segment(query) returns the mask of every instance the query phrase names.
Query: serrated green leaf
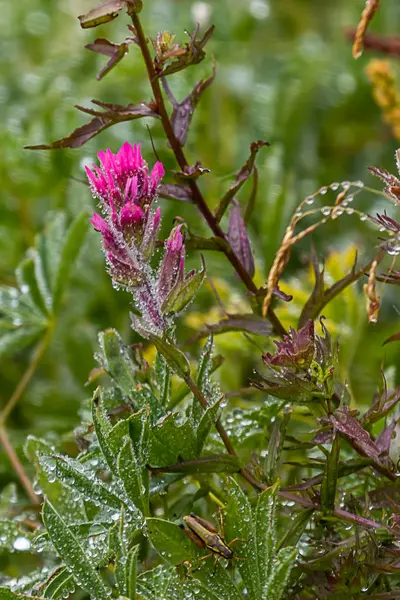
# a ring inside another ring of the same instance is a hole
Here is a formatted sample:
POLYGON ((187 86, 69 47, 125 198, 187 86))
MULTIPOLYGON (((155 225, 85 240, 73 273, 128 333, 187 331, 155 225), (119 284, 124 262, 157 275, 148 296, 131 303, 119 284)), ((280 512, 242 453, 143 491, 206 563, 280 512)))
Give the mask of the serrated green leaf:
POLYGON ((205 276, 205 269, 203 264, 203 267, 200 271, 196 272, 183 281, 178 282, 170 292, 163 304, 162 309, 163 313, 180 313, 192 300, 197 292, 203 281, 205 276))
POLYGON ((55 282, 60 262, 60 256, 66 229, 66 217, 64 213, 49 213, 44 232, 37 236, 36 241, 36 253, 34 254, 35 268, 35 275, 42 296, 48 309, 53 311, 53 295, 55 282))
POLYGON ((54 282, 53 287, 53 310, 56 314, 60 307, 62 296, 69 281, 72 270, 84 242, 89 223, 88 214, 86 211, 76 217, 69 227, 64 236, 57 267, 57 271, 53 275, 54 282))
POLYGON ((159 352, 163 355, 169 367, 179 376, 184 379, 190 375, 190 363, 185 355, 176 345, 169 341, 158 337, 154 335, 149 335, 150 339, 154 344, 159 352))
MULTIPOLYGON (((118 458, 118 472, 124 486, 126 492, 129 498, 132 502, 145 516, 149 514, 149 499, 148 472, 142 461, 142 457, 137 455, 132 442, 130 438, 127 438, 123 445, 118 458)), ((141 445, 139 451, 141 451, 141 445)), ((146 464, 146 458, 144 464, 146 464)))
POLYGON ((116 330, 112 329, 108 329, 99 335, 100 344, 103 352, 104 362, 104 368, 125 396, 129 398, 132 397, 132 391, 136 388, 137 382, 135 378, 135 365, 128 352, 126 347, 116 330))
POLYGON ((57 552, 73 575, 74 579, 79 586, 84 589, 96 600, 109 600, 109 595, 99 575, 76 538, 61 517, 47 500, 44 505, 43 510, 43 521, 57 552))
POLYGON ((339 470, 340 442, 340 437, 335 433, 332 444, 331 450, 327 459, 324 472, 323 479, 321 486, 321 507, 324 515, 331 513, 335 506, 335 500, 337 485, 339 470))

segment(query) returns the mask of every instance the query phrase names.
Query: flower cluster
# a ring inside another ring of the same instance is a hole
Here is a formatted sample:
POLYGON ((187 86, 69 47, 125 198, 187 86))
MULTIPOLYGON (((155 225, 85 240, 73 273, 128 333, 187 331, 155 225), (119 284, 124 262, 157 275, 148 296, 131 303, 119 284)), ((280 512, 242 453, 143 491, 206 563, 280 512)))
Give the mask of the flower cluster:
POLYGON ((132 316, 134 327, 144 335, 148 333, 161 334, 169 325, 169 316, 183 309, 191 299, 200 284, 204 274, 204 270, 199 273, 193 271, 184 277, 185 246, 180 224, 173 229, 166 243, 164 256, 160 269, 155 273, 149 264, 157 239, 161 215, 160 208, 154 209, 154 202, 157 197, 158 187, 164 174, 164 169, 160 161, 156 163, 150 174, 147 163, 142 157, 139 145, 131 146, 127 141, 115 155, 110 149, 98 153, 100 166, 85 167, 93 196, 98 199, 103 216, 97 213, 90 219, 95 229, 101 233, 109 271, 115 286, 121 286, 132 293, 141 317, 132 316))
POLYGON ((284 336, 283 341, 275 341, 278 350, 274 355, 270 353, 264 354, 262 358, 268 370, 268 374, 260 376, 259 381, 253 382, 255 386, 266 391, 270 394, 279 398, 295 399, 299 402, 309 401, 314 397, 329 397, 333 394, 334 388, 333 376, 336 353, 332 348, 330 337, 321 317, 320 321, 324 337, 315 334, 314 322, 310 320, 306 325, 297 331, 291 328, 289 335, 284 336))

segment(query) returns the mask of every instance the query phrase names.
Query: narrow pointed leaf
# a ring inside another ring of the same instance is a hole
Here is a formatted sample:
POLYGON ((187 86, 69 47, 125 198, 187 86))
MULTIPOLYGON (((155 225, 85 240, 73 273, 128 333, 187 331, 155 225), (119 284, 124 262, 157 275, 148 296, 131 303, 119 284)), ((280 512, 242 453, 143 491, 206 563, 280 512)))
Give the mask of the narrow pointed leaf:
POLYGON ((156 467, 150 466, 148 467, 152 473, 200 473, 239 472, 241 465, 238 457, 227 454, 221 454, 219 455, 214 455, 204 456, 192 460, 179 462, 179 463, 168 465, 164 467, 156 467))
POLYGON ((102 402, 102 395, 101 388, 98 388, 94 394, 92 402, 92 415, 93 423, 97 439, 102 452, 107 463, 111 471, 116 475, 115 455, 108 443, 108 435, 111 430, 111 425, 109 421, 102 402))
POLYGON ((35 273, 35 262, 33 257, 31 256, 22 261, 19 265, 16 271, 18 285, 21 290, 26 289, 34 304, 40 312, 47 316, 49 313, 44 299, 39 288, 35 273))
POLYGON ((127 597, 131 600, 136 600, 136 592, 137 570, 137 561, 140 548, 141 546, 137 545, 130 551, 127 558, 125 571, 126 583, 126 587, 127 597))
POLYGON ((89 592, 91 596, 97 600, 109 600, 109 595, 99 575, 76 538, 61 517, 48 501, 43 506, 43 521, 57 552, 73 575, 76 582, 80 587, 89 592))
POLYGON ((88 49, 95 52, 109 57, 109 61, 107 62, 106 66, 102 68, 96 77, 97 81, 101 79, 115 67, 123 58, 129 50, 129 44, 133 42, 133 39, 128 39, 120 44, 115 44, 104 38, 97 38, 94 43, 84 46, 88 49))
POLYGON ((259 149, 265 146, 269 146, 268 142, 260 140, 252 143, 250 147, 250 156, 246 162, 237 174, 235 179, 235 183, 230 187, 221 200, 215 212, 215 217, 218 223, 220 221, 233 198, 250 176, 252 172, 256 156, 259 149))
POLYGON ((339 435, 335 435, 333 441, 330 453, 327 459, 323 479, 321 486, 321 506, 323 513, 328 514, 332 512, 335 506, 335 500, 337 485, 339 471, 340 441, 339 435))
POLYGON ((289 546, 294 546, 297 544, 304 532, 315 510, 316 509, 311 508, 309 509, 305 509, 300 511, 289 527, 280 541, 278 545, 278 549, 280 549, 289 546))
POLYGON ((233 199, 230 211, 228 229, 228 240, 233 251, 251 277, 254 277, 255 268, 253 255, 249 238, 246 230, 246 226, 241 214, 240 206, 237 200, 233 199))
POLYGON ((151 333, 150 338, 159 352, 163 355, 171 369, 178 375, 184 379, 190 375, 190 364, 184 353, 174 344, 166 340, 152 334, 151 333))
POLYGON ((219 399, 215 403, 211 405, 204 411, 197 429, 197 454, 200 455, 207 438, 211 430, 219 418, 221 410, 221 403, 223 398, 222 394, 219 399))
POLYGON ((270 576, 272 568, 272 562, 275 556, 276 548, 276 507, 278 488, 276 483, 274 486, 265 490, 259 495, 256 510, 256 542, 258 561, 258 568, 260 585, 263 586, 270 576))
POLYGON ((144 470, 141 466, 140 461, 140 457, 136 456, 134 450, 131 440, 128 437, 125 441, 118 458, 118 471, 128 496, 134 505, 145 515, 149 515, 149 507, 148 500, 149 496, 148 483, 148 479, 143 479, 143 474, 144 470))

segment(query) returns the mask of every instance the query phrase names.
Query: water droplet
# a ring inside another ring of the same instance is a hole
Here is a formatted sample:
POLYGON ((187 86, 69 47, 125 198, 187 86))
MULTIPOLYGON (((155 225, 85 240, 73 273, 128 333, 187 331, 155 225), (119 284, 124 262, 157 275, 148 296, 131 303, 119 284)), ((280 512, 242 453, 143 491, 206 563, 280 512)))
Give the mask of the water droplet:
POLYGON ((328 189, 325 185, 324 187, 320 188, 319 192, 321 195, 325 195, 327 193, 328 189))
POLYGON ((334 182, 332 183, 331 183, 329 187, 330 187, 331 190, 335 191, 339 188, 339 184, 338 182, 334 182))
POLYGON ((311 205, 313 204, 315 200, 315 196, 309 196, 305 198, 305 202, 307 205, 311 205))
POLYGON ((23 537, 17 537, 13 543, 13 548, 18 551, 25 551, 30 549, 31 545, 30 541, 27 538, 23 537))
POLYGON ((332 208, 328 206, 326 206, 321 208, 321 213, 325 216, 326 216, 330 215, 332 208))

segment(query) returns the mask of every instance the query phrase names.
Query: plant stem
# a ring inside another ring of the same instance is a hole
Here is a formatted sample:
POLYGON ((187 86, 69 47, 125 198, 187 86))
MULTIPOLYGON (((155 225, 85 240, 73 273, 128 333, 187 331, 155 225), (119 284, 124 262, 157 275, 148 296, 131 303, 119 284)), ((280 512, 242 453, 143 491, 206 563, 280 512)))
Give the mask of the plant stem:
POLYGON ((10 442, 4 425, 0 425, 0 441, 20 481, 32 503, 36 505, 40 504, 40 500, 34 491, 31 483, 13 447, 10 442))
MULTIPOLYGON (((159 81, 156 74, 140 18, 137 13, 133 12, 130 15, 136 31, 138 41, 146 67, 151 87, 164 130, 177 161, 182 171, 188 166, 188 162, 186 158, 181 145, 174 133, 172 125, 167 112, 159 81)), ((242 281, 250 292, 256 295, 258 291, 257 287, 249 274, 231 248, 224 233, 207 204, 195 180, 189 178, 188 183, 191 190, 194 202, 215 236, 221 238, 225 242, 221 248, 242 281)), ((286 331, 273 309, 269 308, 267 316, 277 334, 283 336, 286 331)))
POLYGON ((51 333, 51 329, 50 327, 46 334, 39 343, 35 350, 31 361, 27 369, 19 382, 12 395, 3 409, 0 413, 0 426, 4 426, 10 414, 15 407, 37 368, 50 340, 51 333))
POLYGON ((0 442, 10 461, 22 485, 25 489, 27 494, 34 504, 40 504, 40 500, 34 491, 31 483, 8 437, 5 425, 8 418, 12 411, 15 407, 21 396, 36 370, 41 359, 47 347, 51 337, 52 329, 50 325, 46 334, 39 343, 35 350, 31 361, 27 369, 18 384, 9 400, 0 414, 0 442))

